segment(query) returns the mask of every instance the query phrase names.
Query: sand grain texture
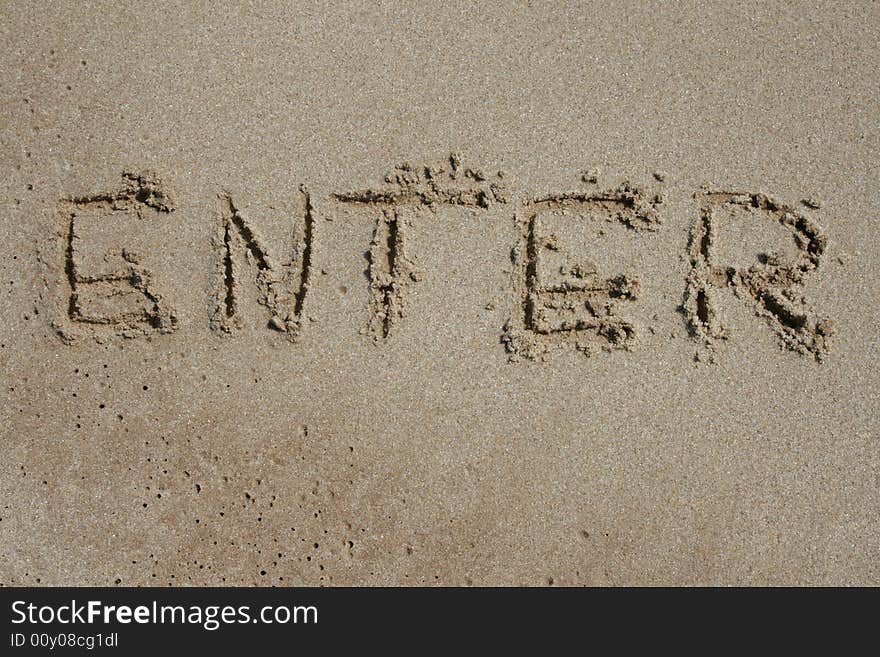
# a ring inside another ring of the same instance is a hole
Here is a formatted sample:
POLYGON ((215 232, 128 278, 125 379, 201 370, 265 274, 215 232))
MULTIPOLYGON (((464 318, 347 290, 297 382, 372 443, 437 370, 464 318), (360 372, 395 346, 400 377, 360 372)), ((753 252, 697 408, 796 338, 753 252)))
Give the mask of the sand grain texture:
POLYGON ((161 3, 149 10, 112 3, 4 3, 0 11, 0 245, 0 585, 373 584, 880 584, 880 445, 878 441, 880 266, 875 231, 880 220, 880 8, 874 3, 509 3, 481 9, 467 2, 405 8, 397 3, 161 3))

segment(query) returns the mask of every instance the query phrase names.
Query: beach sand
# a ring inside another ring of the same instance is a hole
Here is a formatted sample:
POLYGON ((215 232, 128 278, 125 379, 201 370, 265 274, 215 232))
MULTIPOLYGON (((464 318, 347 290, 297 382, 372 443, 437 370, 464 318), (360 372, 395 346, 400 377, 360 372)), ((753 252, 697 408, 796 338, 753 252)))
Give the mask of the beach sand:
POLYGON ((878 348, 880 258, 873 231, 880 217, 880 9, 875 3, 521 3, 415 5, 375 2, 157 4, 5 2, 0 10, 0 208, 0 441, 0 585, 511 585, 880 584, 880 450, 878 348))

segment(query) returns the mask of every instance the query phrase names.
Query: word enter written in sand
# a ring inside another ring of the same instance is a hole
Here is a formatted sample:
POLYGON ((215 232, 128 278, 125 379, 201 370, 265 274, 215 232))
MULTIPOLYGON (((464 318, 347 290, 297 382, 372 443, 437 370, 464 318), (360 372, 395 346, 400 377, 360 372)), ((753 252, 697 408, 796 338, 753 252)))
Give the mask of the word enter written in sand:
MULTIPOLYGON (((509 318, 499 330, 499 339, 513 359, 540 357, 551 349, 569 347, 585 353, 633 349, 639 340, 639 323, 626 312, 644 290, 639 271, 621 271, 597 258, 616 253, 602 242, 612 234, 649 236, 660 229, 665 197, 660 173, 646 187, 629 183, 601 190, 596 173, 584 174, 585 189, 514 202, 502 174, 464 167, 455 155, 435 166, 399 165, 379 188, 330 195, 327 204, 369 217, 372 237, 360 252, 366 261, 363 303, 368 307, 368 318, 361 331, 377 344, 388 342, 406 319, 408 295, 426 276, 413 258, 411 236, 418 222, 429 220, 443 207, 457 208, 484 219, 490 209, 513 221, 509 318)), ((66 343, 85 336, 102 342, 117 336, 128 338, 158 336, 179 330, 180 322, 162 254, 173 234, 174 195, 154 173, 124 173, 118 190, 68 198, 60 201, 57 258, 43 258, 49 270, 46 289, 54 309, 53 328, 66 343)), ((702 189, 694 194, 700 209, 693 221, 687 253, 688 266, 680 310, 692 338, 711 351, 731 334, 722 317, 722 293, 727 289, 777 335, 782 347, 822 360, 829 350, 832 322, 819 317, 802 294, 805 284, 823 262, 828 237, 803 211, 760 193, 702 189), (782 249, 767 249, 748 261, 727 256, 744 231, 758 231, 760 238, 782 240, 782 249)), ((285 239, 270 241, 263 234, 265 217, 250 214, 245 200, 223 190, 217 195, 215 231, 211 238, 214 261, 207 306, 207 325, 217 334, 233 334, 262 312, 267 327, 295 341, 307 321, 311 289, 316 285, 315 260, 321 248, 315 206, 307 188, 303 185, 284 207, 272 209, 285 239)), ((819 204, 803 203, 810 210, 819 204)))

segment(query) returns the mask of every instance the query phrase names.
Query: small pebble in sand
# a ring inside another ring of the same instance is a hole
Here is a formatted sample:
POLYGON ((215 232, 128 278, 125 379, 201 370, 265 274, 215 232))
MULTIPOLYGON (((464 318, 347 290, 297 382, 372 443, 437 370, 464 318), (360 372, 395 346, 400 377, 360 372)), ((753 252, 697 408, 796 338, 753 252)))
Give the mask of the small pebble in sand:
POLYGON ((592 168, 583 173, 582 180, 590 184, 597 184, 601 173, 600 169, 596 168, 592 168))

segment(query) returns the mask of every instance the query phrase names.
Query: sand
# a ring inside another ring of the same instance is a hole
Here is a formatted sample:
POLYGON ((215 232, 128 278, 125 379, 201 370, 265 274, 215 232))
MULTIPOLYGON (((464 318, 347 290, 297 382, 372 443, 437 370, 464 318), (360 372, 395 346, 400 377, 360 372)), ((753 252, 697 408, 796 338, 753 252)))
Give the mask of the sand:
POLYGON ((880 584, 880 455, 877 390, 880 265, 874 232, 880 214, 880 11, 874 3, 506 3, 480 8, 472 3, 162 3, 153 7, 100 3, 4 3, 1 9, 0 179, 0 428, 0 585, 377 585, 880 584))

